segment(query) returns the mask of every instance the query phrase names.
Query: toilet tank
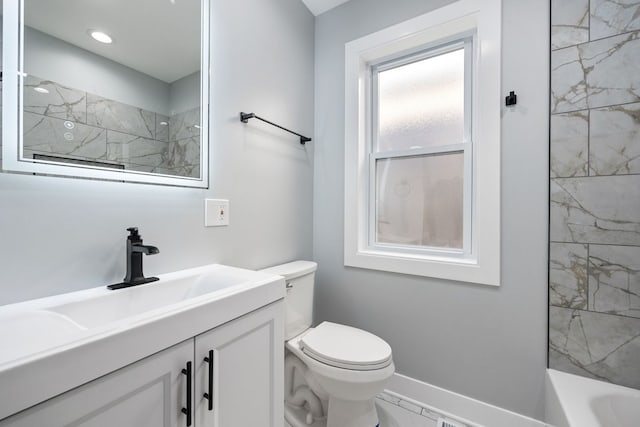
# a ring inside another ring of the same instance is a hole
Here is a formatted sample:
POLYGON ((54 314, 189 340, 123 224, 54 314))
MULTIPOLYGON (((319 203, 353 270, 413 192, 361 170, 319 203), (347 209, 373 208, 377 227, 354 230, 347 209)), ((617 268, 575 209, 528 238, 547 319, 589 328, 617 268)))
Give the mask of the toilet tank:
POLYGON ((285 277, 287 289, 285 299, 286 320, 285 327, 285 340, 288 340, 298 335, 310 327, 312 323, 313 315, 314 280, 317 267, 316 262, 306 261, 296 261, 261 270, 261 271, 285 277))

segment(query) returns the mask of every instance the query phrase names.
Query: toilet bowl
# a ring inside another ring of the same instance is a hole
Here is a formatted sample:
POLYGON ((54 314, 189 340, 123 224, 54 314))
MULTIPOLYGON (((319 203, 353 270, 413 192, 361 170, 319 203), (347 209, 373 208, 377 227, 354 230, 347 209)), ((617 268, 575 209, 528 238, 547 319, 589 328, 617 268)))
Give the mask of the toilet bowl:
POLYGON ((374 404, 374 397, 383 390, 386 383, 395 371, 391 355, 391 350, 386 342, 372 334, 355 328, 328 322, 323 322, 315 328, 312 328, 286 342, 286 348, 307 367, 317 385, 312 382, 311 389, 327 400, 327 427, 374 427, 378 425, 378 419, 374 404))
POLYGON ((285 298, 286 315, 285 404, 285 419, 293 427, 376 427, 379 423, 374 401, 376 395, 381 392, 394 371, 391 347, 382 339, 366 331, 348 326, 325 321, 311 328, 314 276, 317 264, 307 261, 296 261, 264 270, 284 277, 287 284, 287 294, 285 298))

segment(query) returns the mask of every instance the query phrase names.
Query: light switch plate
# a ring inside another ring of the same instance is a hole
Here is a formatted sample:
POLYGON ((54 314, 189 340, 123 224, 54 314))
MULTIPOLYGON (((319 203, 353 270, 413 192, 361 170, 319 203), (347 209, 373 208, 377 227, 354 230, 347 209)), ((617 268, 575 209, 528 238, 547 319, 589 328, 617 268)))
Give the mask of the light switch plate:
POLYGON ((205 227, 220 226, 229 226, 229 199, 205 199, 205 227))

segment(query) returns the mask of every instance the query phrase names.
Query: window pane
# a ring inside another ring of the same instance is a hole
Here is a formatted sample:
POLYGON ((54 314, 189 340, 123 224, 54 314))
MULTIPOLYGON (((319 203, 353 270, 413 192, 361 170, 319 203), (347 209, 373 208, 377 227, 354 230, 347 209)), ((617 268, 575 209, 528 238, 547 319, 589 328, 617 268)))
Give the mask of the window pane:
POLYGON ((377 151, 401 150, 413 148, 463 143, 464 128, 464 49, 457 50, 378 73, 378 130, 377 151))
POLYGON ((408 245, 462 249, 463 245, 463 182, 464 154, 460 152, 442 154, 376 160, 376 242, 408 245))

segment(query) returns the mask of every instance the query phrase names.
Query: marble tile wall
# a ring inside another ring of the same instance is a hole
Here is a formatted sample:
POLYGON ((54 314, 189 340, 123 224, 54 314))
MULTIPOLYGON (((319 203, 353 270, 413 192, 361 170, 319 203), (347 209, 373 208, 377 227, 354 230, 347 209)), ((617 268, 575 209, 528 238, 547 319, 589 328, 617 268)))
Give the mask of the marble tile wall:
POLYGON ((550 200, 549 366, 553 368, 640 389, 640 0, 552 0, 550 200))
POLYGON ((100 162, 104 166, 122 167, 131 170, 189 177, 200 177, 200 108, 176 114, 171 117, 125 104, 30 75, 24 81, 24 156, 29 157, 40 154, 68 158, 69 162, 80 161, 100 162))

